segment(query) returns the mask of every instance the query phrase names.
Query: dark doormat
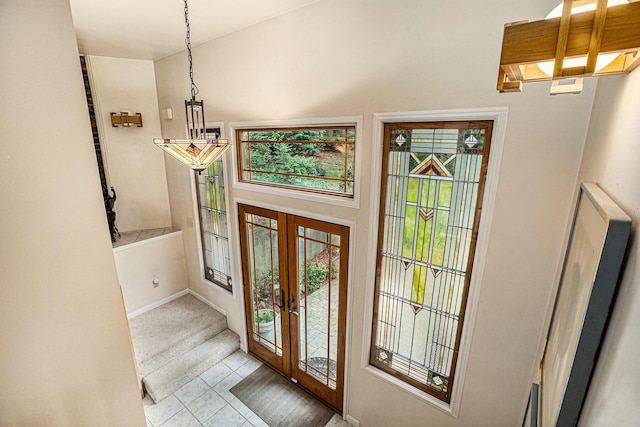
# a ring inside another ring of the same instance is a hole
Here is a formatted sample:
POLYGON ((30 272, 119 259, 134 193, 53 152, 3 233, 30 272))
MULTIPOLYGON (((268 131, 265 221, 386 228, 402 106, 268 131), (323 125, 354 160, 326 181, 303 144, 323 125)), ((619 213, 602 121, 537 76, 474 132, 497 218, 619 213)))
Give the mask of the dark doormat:
POLYGON ((322 427, 331 419, 335 412, 313 397, 290 382, 276 371, 266 365, 263 365, 236 385, 229 391, 271 427, 315 426, 322 427))

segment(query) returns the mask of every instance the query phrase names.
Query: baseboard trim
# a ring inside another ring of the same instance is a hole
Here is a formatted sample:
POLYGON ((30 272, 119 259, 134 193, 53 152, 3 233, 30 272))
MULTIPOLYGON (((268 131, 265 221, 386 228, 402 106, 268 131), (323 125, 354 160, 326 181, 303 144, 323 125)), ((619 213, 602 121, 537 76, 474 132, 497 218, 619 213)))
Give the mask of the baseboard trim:
POLYGON ((347 421, 347 422, 355 427, 359 427, 359 421, 351 416, 350 415, 346 415, 345 417, 345 421, 347 421))
POLYGON ((189 288, 184 290, 179 292, 156 302, 152 304, 146 306, 127 314, 128 319, 130 320, 146 312, 156 308, 172 301, 185 295, 190 292, 189 288))
POLYGON ((187 289, 188 293, 192 294, 195 297, 212 308, 224 315, 226 318, 226 311, 222 308, 208 300, 207 299, 196 292, 190 289, 187 289))

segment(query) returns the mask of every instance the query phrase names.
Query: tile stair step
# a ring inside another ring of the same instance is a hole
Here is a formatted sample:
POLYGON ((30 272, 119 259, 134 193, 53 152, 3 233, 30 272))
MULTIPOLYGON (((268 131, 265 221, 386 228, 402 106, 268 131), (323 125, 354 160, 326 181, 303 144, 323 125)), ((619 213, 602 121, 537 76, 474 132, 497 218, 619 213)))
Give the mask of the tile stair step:
POLYGON ((139 360, 138 363, 141 377, 146 377, 162 367, 170 363, 184 354, 205 342, 213 338, 227 329, 226 317, 223 321, 219 321, 203 329, 194 331, 180 341, 147 359, 139 360))
POLYGON ((157 403, 167 397, 214 365, 233 353, 239 348, 239 339, 238 335, 227 329, 180 356, 143 378, 143 382, 148 395, 157 403))

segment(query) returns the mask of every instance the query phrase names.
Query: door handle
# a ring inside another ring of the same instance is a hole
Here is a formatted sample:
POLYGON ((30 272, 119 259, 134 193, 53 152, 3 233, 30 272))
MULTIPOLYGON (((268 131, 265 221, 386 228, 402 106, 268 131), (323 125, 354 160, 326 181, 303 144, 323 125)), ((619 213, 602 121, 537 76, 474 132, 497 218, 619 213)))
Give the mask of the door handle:
POLYGON ((291 294, 290 297, 290 305, 289 303, 290 308, 289 312, 290 314, 298 316, 300 314, 296 311, 296 307, 295 294, 291 294))

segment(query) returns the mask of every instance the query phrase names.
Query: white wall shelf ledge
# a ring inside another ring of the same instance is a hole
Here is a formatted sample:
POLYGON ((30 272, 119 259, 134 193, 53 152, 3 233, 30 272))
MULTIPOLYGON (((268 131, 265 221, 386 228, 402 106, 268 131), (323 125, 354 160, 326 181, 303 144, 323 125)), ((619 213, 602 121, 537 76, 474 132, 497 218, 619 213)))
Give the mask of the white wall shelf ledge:
POLYGON ((175 233, 181 232, 181 230, 171 227, 167 227, 163 228, 160 228, 141 230, 130 231, 121 233, 121 234, 113 244, 114 253, 118 249, 123 249, 132 245, 141 243, 148 240, 159 238, 175 233))

